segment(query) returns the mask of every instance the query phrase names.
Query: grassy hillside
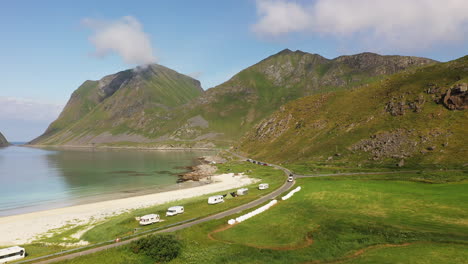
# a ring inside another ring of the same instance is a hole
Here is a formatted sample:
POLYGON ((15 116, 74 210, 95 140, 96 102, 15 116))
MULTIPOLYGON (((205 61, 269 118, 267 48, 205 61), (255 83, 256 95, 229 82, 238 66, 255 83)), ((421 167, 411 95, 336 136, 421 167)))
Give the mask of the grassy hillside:
MULTIPOLYGON (((451 110, 450 101, 443 103, 446 91, 458 85, 466 87, 468 80, 468 55, 457 60, 402 72, 372 83, 359 86, 352 89, 312 95, 289 103, 263 121, 241 140, 239 148, 258 158, 289 163, 308 162, 310 170, 325 164, 349 165, 353 166, 375 164, 393 166, 397 164, 414 167, 432 164, 452 165, 468 163, 468 137, 468 112, 464 110, 451 110)), ((466 97, 466 92, 451 100, 462 104, 466 97)))
POLYGON ((154 134, 158 128, 150 125, 153 120, 166 119, 172 109, 184 104, 201 94, 202 90, 198 81, 159 65, 151 65, 147 67, 124 71, 105 77, 98 81, 87 81, 75 91, 58 119, 52 123, 44 134, 31 143, 36 144, 71 144, 81 145, 93 143, 102 143, 126 140, 140 142, 146 142, 148 134, 154 134), (119 134, 121 137, 112 137, 119 134))
POLYGON ((99 81, 87 81, 75 92, 58 120, 53 123, 42 137, 32 142, 36 144, 67 144, 78 145, 97 144, 119 146, 171 146, 175 147, 202 146, 230 146, 255 125, 287 102, 312 94, 347 89, 378 80, 389 74, 418 66, 435 63, 435 61, 423 58, 396 56, 384 56, 368 53, 340 57, 330 60, 319 55, 296 51, 284 50, 242 71, 226 82, 202 93, 197 81, 160 66, 150 66, 148 70, 135 71, 129 70, 108 76, 99 81))
POLYGON ((201 117, 208 122, 205 127, 185 126, 178 129, 173 135, 179 139, 193 139, 204 135, 208 135, 231 144, 260 121, 275 111, 281 106, 290 101, 305 96, 321 92, 346 89, 374 81, 379 79, 386 75, 417 66, 435 63, 431 60, 422 58, 395 56, 382 56, 371 53, 365 53, 349 56, 343 56, 330 60, 319 55, 296 51, 284 50, 242 71, 226 82, 218 86, 208 90, 184 111, 184 115, 180 118, 185 120, 197 116, 201 117))

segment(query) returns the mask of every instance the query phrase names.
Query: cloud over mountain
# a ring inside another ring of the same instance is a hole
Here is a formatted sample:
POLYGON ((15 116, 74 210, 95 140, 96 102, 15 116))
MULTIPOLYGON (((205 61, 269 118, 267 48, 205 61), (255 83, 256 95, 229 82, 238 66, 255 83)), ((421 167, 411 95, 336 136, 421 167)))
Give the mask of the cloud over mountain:
POLYGON ((411 50, 417 48, 428 48, 441 43, 455 43, 468 40, 468 0, 414 0, 410 1, 404 0, 327 0, 305 1, 300 2, 284 0, 257 0, 256 4, 258 17, 258 21, 252 26, 252 30, 260 36, 277 37, 290 33, 302 33, 317 34, 325 36, 331 36, 346 40, 351 39, 380 48, 395 48, 411 50))
POLYGON ((135 18, 131 16, 125 16, 120 19, 112 21, 87 18, 83 19, 82 24, 91 29, 93 34, 89 37, 90 42, 95 46, 96 50, 94 54, 99 57, 104 57, 111 53, 115 53, 122 57, 125 63, 130 64, 144 65, 157 62, 157 60, 154 54, 149 35, 143 31, 143 28, 140 22, 135 18))

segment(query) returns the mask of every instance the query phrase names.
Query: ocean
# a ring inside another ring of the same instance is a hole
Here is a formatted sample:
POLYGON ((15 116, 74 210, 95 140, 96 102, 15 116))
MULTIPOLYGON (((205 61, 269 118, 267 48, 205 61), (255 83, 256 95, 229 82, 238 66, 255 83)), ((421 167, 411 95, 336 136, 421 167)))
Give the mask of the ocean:
POLYGON ((181 184, 177 184, 177 174, 187 171, 186 167, 197 164, 197 157, 214 154, 214 151, 181 151, 177 150, 159 151, 129 150, 125 149, 108 150, 85 148, 81 149, 43 149, 18 146, 12 146, 0 149, 0 216, 12 215, 93 202, 160 192, 177 188, 181 188, 181 184))

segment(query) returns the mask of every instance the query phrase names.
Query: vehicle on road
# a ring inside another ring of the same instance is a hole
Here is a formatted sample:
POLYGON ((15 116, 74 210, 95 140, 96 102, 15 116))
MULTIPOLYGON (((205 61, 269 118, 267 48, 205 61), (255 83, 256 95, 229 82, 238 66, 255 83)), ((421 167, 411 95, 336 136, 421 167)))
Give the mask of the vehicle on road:
POLYGON ((293 182, 294 179, 292 175, 290 175, 287 180, 289 182, 293 182))
POLYGON ((141 217, 140 216, 139 224, 143 226, 148 225, 159 222, 160 220, 160 216, 157 214, 147 214, 149 215, 145 215, 141 217))
POLYGON ((21 247, 17 246, 13 246, 8 248, 0 249, 0 263, 5 263, 16 260, 24 258, 26 253, 25 249, 21 247))
POLYGON ((173 216, 175 215, 184 213, 184 207, 182 206, 174 206, 169 208, 168 207, 166 214, 166 216, 173 216))
POLYGON ((224 196, 222 195, 214 195, 216 196, 212 196, 208 198, 208 204, 216 204, 224 202, 224 196))

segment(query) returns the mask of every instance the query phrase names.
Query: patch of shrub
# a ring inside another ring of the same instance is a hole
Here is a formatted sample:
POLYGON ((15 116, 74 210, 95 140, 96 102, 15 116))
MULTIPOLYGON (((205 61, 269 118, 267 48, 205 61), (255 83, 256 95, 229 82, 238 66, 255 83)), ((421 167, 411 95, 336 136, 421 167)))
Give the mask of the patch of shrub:
POLYGON ((181 248, 181 243, 172 235, 149 235, 151 236, 144 237, 132 243, 130 247, 133 252, 137 254, 143 253, 150 257, 154 260, 158 262, 168 262, 175 258, 179 255, 181 248))

